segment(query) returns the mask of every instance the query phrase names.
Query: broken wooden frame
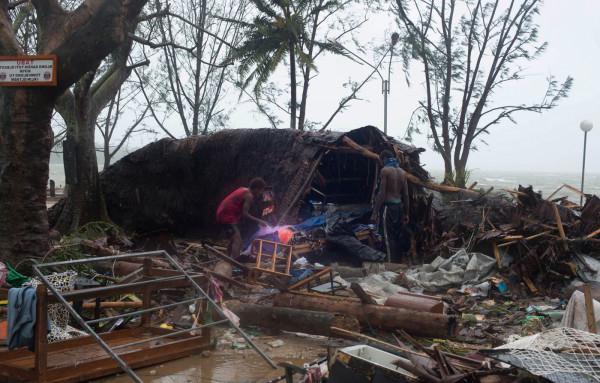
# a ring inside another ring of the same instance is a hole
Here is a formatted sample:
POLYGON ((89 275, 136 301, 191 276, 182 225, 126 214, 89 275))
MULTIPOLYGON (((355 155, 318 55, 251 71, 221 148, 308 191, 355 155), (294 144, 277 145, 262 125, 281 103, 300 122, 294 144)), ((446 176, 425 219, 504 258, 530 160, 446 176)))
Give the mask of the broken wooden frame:
POLYGON ((290 245, 272 241, 260 239, 253 240, 252 251, 256 250, 256 266, 251 270, 256 276, 256 273, 267 273, 286 278, 290 278, 290 271, 292 263, 293 247, 290 245), (272 250, 271 254, 265 254, 265 245, 271 246, 272 250), (266 266, 263 263, 263 257, 268 259, 271 263, 266 266), (283 266, 283 271, 281 272, 277 270, 277 266, 283 266), (282 256, 280 256, 278 250, 282 250, 282 256), (284 263, 278 262, 279 261, 284 261, 284 263))
POLYGON ((34 265, 33 269, 44 284, 38 287, 37 294, 36 339, 34 361, 29 364, 22 362, 27 358, 31 359, 31 353, 25 350, 10 351, 3 355, 0 365, 0 375, 31 381, 41 382, 86 380, 116 372, 120 369, 125 372, 136 382, 142 382, 131 367, 141 367, 181 357, 210 347, 210 327, 220 324, 229 324, 250 344, 271 367, 277 368, 274 362, 234 323, 224 314, 222 310, 198 284, 197 279, 205 277, 201 274, 191 274, 186 271, 165 251, 146 252, 75 260, 34 265), (41 269, 52 267, 68 267, 110 260, 114 261, 134 257, 144 257, 144 276, 157 278, 136 282, 84 289, 62 293, 51 284, 41 269), (183 330, 169 330, 149 327, 151 312, 199 301, 206 301, 210 308, 223 319, 204 325, 183 330), (85 321, 67 300, 72 299, 97 298, 132 292, 144 294, 142 310, 85 321), (47 303, 58 302, 65 306, 74 319, 90 336, 49 344, 47 342, 47 303), (82 362, 75 370, 72 365, 48 369, 49 353, 64 355, 66 351, 93 346, 94 340, 112 359, 100 359, 96 348, 96 360, 82 362), (151 293, 158 290, 173 287, 186 287, 191 285, 197 292, 197 297, 170 304, 151 307, 151 293), (119 319, 141 315, 142 328, 122 330, 109 333, 98 334, 91 326, 102 321, 119 319), (151 257, 165 257, 174 270, 153 269, 151 257), (159 340, 172 342, 149 346, 151 342, 155 343, 159 340), (131 347, 148 343, 148 348, 131 347), (123 353, 117 354, 115 349, 123 349, 123 353), (194 334, 201 329, 202 335, 194 334))

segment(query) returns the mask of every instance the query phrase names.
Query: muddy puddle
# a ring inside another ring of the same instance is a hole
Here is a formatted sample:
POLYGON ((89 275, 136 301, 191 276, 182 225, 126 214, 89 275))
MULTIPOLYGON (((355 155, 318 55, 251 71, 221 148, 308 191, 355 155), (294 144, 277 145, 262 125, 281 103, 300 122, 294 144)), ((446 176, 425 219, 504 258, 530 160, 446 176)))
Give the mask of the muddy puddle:
MULTIPOLYGON (((194 382, 243 383, 266 382, 284 374, 284 370, 281 368, 274 370, 255 352, 251 349, 238 350, 228 349, 220 351, 212 350, 209 356, 195 355, 135 371, 144 382, 165 383, 190 383, 194 382)), ((326 339, 316 339, 300 337, 292 335, 284 335, 280 336, 265 336, 257 337, 254 341, 277 363, 286 361, 301 366, 305 363, 310 362, 327 353, 326 339), (268 343, 278 339, 282 340, 285 344, 276 348, 269 347, 268 343)), ((131 382, 128 376, 123 374, 119 376, 107 378, 95 381, 107 383, 131 382)))

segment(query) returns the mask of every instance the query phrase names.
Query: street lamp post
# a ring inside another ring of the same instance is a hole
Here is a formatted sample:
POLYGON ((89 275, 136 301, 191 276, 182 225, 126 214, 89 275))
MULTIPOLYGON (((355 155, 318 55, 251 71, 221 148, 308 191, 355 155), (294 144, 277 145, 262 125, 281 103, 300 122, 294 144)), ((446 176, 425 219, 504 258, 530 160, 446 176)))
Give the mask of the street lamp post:
POLYGON ((399 39, 399 34, 395 31, 391 36, 391 42, 389 50, 390 56, 388 67, 388 74, 387 79, 382 79, 382 92, 384 95, 384 134, 388 135, 387 134, 388 129, 387 128, 387 124, 388 96, 390 92, 390 86, 391 68, 392 60, 394 53, 394 47, 397 43, 399 39))
MULTIPOLYGON (((580 128, 584 133, 583 159, 582 165, 581 188, 581 192, 584 193, 584 186, 585 166, 586 156, 587 136, 588 132, 592 130, 593 126, 593 122, 586 120, 585 120, 580 123, 580 128)), ((580 204, 582 207, 583 203, 583 193, 580 197, 580 204)))

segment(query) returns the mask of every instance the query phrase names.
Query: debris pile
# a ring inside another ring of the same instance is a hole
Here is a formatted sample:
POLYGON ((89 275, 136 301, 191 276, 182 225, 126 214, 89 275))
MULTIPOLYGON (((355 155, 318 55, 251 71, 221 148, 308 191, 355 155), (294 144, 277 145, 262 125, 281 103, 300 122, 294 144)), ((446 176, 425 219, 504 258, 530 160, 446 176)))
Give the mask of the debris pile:
POLYGON ((433 184, 418 160, 420 149, 399 143, 370 126, 346 133, 255 130, 224 131, 211 136, 159 141, 122 159, 101 176, 111 215, 122 227, 97 221, 55 241, 47 257, 32 264, 0 265, 0 316, 8 311, 6 336, 0 318, 0 337, 12 350, 0 351, 0 375, 32 380, 90 379, 122 371, 139 380, 131 366, 148 366, 197 352, 210 360, 212 344, 220 354, 254 352, 271 367, 278 367, 270 355, 289 347, 291 337, 308 337, 321 345, 324 354, 300 367, 283 357, 276 360, 286 373, 269 380, 275 382, 300 374, 305 382, 401 382, 412 381, 445 382, 509 381, 534 375, 553 381, 593 381, 598 378, 597 328, 600 317, 600 273, 600 199, 567 185, 561 186, 582 195, 586 202, 582 207, 564 198, 543 197, 528 186, 500 193, 433 184), (377 153, 385 149, 395 152, 410 184, 410 223, 403 228, 403 258, 388 256, 378 226, 369 220, 380 168, 377 153), (211 232, 218 200, 254 176, 263 176, 272 187, 252 212, 273 226, 264 228, 242 225, 242 257, 233 259, 224 243, 211 232), (61 347, 77 357, 61 358, 54 351, 61 347), (14 303, 27 296, 28 305, 14 303), (64 341, 57 349, 47 344, 64 341), (128 238, 124 230, 139 233, 128 238))

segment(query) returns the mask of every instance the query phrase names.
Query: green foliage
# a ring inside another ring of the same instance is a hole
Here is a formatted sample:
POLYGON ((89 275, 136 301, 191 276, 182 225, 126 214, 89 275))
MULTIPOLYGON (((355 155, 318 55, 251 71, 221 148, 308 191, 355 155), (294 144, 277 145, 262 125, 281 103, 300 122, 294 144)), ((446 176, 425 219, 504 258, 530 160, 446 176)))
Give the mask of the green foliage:
MULTIPOLYGON (((539 27, 534 20, 539 14, 542 1, 535 0, 519 0, 508 2, 500 0, 434 0, 427 2, 396 0, 393 8, 398 17, 398 25, 401 31, 400 45, 402 58, 407 70, 410 63, 417 63, 423 70, 426 95, 414 112, 405 135, 410 138, 424 127, 429 131, 428 138, 432 141, 434 149, 443 158, 446 168, 465 169, 471 151, 477 150, 477 143, 485 144, 483 137, 489 134, 494 127, 508 123, 516 123, 515 116, 522 112, 540 113, 555 108, 561 100, 568 96, 574 80, 569 75, 562 83, 551 76, 547 78, 545 91, 541 89, 543 97, 533 102, 521 102, 517 93, 514 100, 504 106, 496 104, 493 98, 500 90, 527 78, 526 69, 528 63, 537 59, 547 49, 547 43, 539 41, 539 27)), ((464 186, 467 175, 459 174, 453 178, 458 186, 464 186)))
MULTIPOLYGON (((115 238, 122 239, 127 237, 122 229, 113 223, 99 221, 97 222, 90 222, 82 226, 72 233, 62 237, 58 245, 53 250, 50 256, 53 261, 66 261, 80 259, 89 257, 89 255, 86 256, 86 249, 82 244, 83 240, 93 241, 99 245, 106 245, 108 238, 115 238)), ((91 268, 87 266, 78 266, 76 268, 79 273, 90 274, 95 274, 91 268)))
MULTIPOLYGON (((229 56, 229 60, 239 61, 238 73, 241 79, 239 84, 242 89, 246 89, 250 84, 254 83, 254 93, 259 94, 270 77, 284 60, 289 57, 290 53, 299 64, 315 69, 313 59, 303 50, 310 38, 307 19, 316 12, 336 7, 338 3, 334 1, 325 2, 318 8, 313 6, 313 2, 309 0, 250 0, 260 13, 254 17, 252 23, 236 21, 244 26, 247 38, 236 49, 232 50, 229 56)), ((338 43, 330 41, 324 42, 314 41, 314 45, 325 51, 338 54, 344 54, 344 48, 338 43)))

